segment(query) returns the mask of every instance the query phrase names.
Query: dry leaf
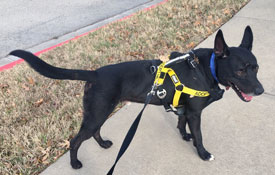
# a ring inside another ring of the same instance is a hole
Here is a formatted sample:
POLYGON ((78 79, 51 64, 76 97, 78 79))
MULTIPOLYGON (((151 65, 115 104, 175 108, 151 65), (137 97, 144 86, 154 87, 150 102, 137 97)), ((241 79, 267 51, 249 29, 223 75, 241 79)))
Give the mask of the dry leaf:
POLYGON ((229 9, 225 9, 224 8, 223 13, 226 15, 230 14, 230 10, 229 9))
POLYGON ((27 86, 26 85, 25 83, 21 86, 24 90, 29 91, 31 89, 27 86))
POLYGON ((222 18, 221 20, 220 18, 216 20, 215 23, 216 25, 220 25, 222 22, 222 18))
POLYGON ((113 36, 110 36, 109 39, 110 42, 113 42, 115 40, 113 36))
POLYGON ((76 94, 76 97, 80 97, 80 94, 76 94))
POLYGON ((61 82, 61 80, 56 80, 53 82, 57 85, 59 85, 61 82))
POLYGON ((51 147, 53 142, 50 140, 48 140, 47 145, 49 147, 51 147))
POLYGON ((56 154, 56 156, 52 159, 57 160, 61 155, 62 157, 63 153, 62 151, 58 151, 56 154))
POLYGON ((60 147, 68 149, 70 146, 70 142, 67 140, 63 140, 63 142, 59 144, 60 147))
POLYGON ((44 165, 48 165, 49 163, 49 161, 44 161, 42 162, 44 165))
POLYGON ((2 91, 9 94, 11 94, 11 92, 9 88, 9 85, 7 84, 0 84, 0 90, 4 90, 2 91))
POLYGON ((184 42, 185 40, 185 38, 178 32, 177 31, 177 36, 180 40, 184 42))
POLYGON ((187 47, 188 48, 194 48, 195 47, 195 43, 193 42, 192 42, 188 44, 187 47))
POLYGON ((208 27, 206 28, 207 30, 207 35, 211 35, 212 34, 212 30, 208 27))
POLYGON ((160 56, 160 60, 163 62, 165 62, 169 61, 169 57, 167 56, 160 56))
POLYGON ((41 159, 43 163, 48 159, 49 155, 48 151, 42 158, 43 159, 41 159))
POLYGON ((0 84, 0 88, 3 89, 8 88, 10 86, 7 84, 0 84))
POLYGON ((43 98, 39 99, 39 100, 35 102, 35 106, 38 107, 44 102, 43 98))
POLYGON ((34 85, 35 83, 32 77, 29 77, 28 80, 29 84, 34 85))
POLYGON ((195 21, 194 25, 197 26, 198 26, 202 23, 198 20, 196 21, 195 21))

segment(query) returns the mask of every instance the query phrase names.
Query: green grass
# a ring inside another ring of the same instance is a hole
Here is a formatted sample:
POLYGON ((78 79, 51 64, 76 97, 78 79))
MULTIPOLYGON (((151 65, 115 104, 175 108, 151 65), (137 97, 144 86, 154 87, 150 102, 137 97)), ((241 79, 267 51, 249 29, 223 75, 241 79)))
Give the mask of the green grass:
MULTIPOLYGON (((39 75, 27 66, 25 62, 11 69, 0 73, 0 174, 37 174, 48 166, 68 150, 68 141, 78 132, 82 118, 82 108, 83 82, 73 81, 64 81, 48 79, 39 75)), ((172 51, 179 51, 183 52, 192 48, 202 41, 233 16, 242 6, 246 4, 249 0, 189 0, 187 1, 177 0, 170 1, 149 11, 142 11, 127 20, 113 23, 97 31, 43 54, 41 58, 51 64, 62 67, 92 70, 105 65, 132 60, 157 59, 168 54, 172 51)))

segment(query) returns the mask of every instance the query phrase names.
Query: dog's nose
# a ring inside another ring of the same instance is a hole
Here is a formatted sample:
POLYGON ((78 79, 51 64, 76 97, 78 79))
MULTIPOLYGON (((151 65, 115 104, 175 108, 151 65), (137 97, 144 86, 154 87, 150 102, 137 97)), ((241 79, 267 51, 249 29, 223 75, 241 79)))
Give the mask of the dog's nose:
POLYGON ((259 87, 255 89, 255 95, 261 95, 264 91, 263 87, 259 87))

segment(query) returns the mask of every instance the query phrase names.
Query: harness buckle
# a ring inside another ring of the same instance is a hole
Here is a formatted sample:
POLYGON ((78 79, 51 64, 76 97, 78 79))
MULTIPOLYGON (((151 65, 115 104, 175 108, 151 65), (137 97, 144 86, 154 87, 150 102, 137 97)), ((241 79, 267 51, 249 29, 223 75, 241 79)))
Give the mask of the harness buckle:
POLYGON ((160 99, 164 99, 165 98, 167 93, 165 89, 160 90, 162 91, 158 90, 157 91, 157 95, 160 99))
POLYGON ((178 111, 171 103, 168 107, 168 104, 167 107, 165 109, 166 112, 172 112, 176 113, 178 111))
POLYGON ((171 104, 170 103, 170 107, 173 112, 177 112, 177 109, 171 104))
POLYGON ((190 59, 192 60, 189 60, 190 65, 194 68, 196 68, 197 64, 195 60, 194 59, 190 59))

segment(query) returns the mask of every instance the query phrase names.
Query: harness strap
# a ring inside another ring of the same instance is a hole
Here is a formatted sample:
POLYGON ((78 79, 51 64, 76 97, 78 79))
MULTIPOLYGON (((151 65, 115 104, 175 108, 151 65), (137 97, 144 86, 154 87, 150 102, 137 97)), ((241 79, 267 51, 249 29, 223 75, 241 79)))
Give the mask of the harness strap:
POLYGON ((170 68, 170 71, 169 69, 168 73, 174 84, 175 88, 175 92, 173 100, 173 105, 174 107, 178 107, 181 94, 183 93, 188 94, 192 96, 202 97, 206 97, 210 95, 209 94, 207 91, 200 91, 184 86, 185 85, 181 83, 178 77, 174 71, 174 70, 170 68))
MULTIPOLYGON (((212 88, 209 86, 204 77, 204 76, 199 68, 197 68, 197 64, 195 60, 196 58, 196 57, 193 51, 191 50, 188 54, 184 54, 176 52, 173 54, 177 56, 177 58, 183 55, 189 55, 185 59, 189 65, 190 69, 193 69, 196 73, 198 76, 198 80, 203 84, 205 89, 210 95, 210 97, 207 103, 207 105, 208 105, 214 101, 221 99, 223 95, 224 91, 225 90, 220 89, 219 86, 215 86, 212 88)), ((210 63, 212 59, 212 65, 210 69, 216 68, 215 67, 215 54, 212 54, 211 56, 210 63)), ((214 72, 216 73, 215 69, 214 72)), ((212 69, 211 71, 213 71, 212 69)))
POLYGON ((167 73, 168 73, 175 87, 175 92, 173 100, 173 107, 178 107, 180 98, 182 93, 188 94, 192 96, 202 97, 206 97, 210 95, 207 91, 201 91, 197 90, 184 86, 184 84, 182 84, 175 72, 172 68, 169 68, 165 67, 166 63, 164 62, 159 66, 155 79, 154 84, 156 84, 156 86, 160 86, 163 85, 167 73))

